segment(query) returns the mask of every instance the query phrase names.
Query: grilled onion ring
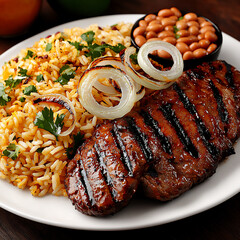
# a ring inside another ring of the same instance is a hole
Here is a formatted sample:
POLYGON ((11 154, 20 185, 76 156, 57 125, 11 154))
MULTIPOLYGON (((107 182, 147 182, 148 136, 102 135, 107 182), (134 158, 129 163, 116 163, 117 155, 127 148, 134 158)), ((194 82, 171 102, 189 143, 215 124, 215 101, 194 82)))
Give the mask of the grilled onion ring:
POLYGON ((121 58, 124 65, 126 69, 127 74, 135 81, 139 84, 144 86, 150 89, 157 90, 167 88, 173 83, 168 83, 160 81, 155 81, 142 75, 135 70, 132 66, 130 58, 131 55, 136 53, 136 49, 134 47, 130 47, 126 49, 125 52, 122 52, 121 58))
MULTIPOLYGON (((103 56, 105 57, 100 57, 96 59, 92 62, 91 63, 88 68, 89 69, 96 66, 108 66, 108 65, 119 68, 123 71, 125 71, 125 68, 120 59, 120 58, 109 56, 103 56)), ((120 93, 112 86, 113 85, 107 86, 103 84, 98 81, 96 81, 94 85, 94 87, 98 90, 107 94, 108 94, 112 95, 120 93)))
POLYGON ((78 89, 79 99, 82 105, 87 111, 96 116, 103 119, 112 119, 119 118, 130 112, 135 103, 136 97, 136 93, 134 83, 131 78, 128 77, 125 72, 118 68, 115 68, 111 66, 97 66, 86 70, 81 77, 79 82, 78 89), (103 106, 98 103, 93 96, 92 92, 92 88, 98 80, 100 78, 111 78, 116 81, 121 89, 122 95, 119 104, 113 107, 109 107, 103 106))
POLYGON ((139 66, 150 76, 155 79, 161 81, 165 81, 167 82, 174 81, 179 77, 182 75, 183 69, 183 65, 184 67, 182 56, 179 50, 173 45, 167 42, 158 40, 157 41, 145 42, 147 43, 143 44, 139 50, 137 58, 139 66), (163 50, 167 52, 172 56, 173 64, 170 70, 162 71, 155 68, 150 61, 148 57, 148 54, 159 49, 163 50))
MULTIPOLYGON (((91 63, 88 68, 94 67, 97 66, 105 66, 110 65, 114 67, 120 68, 122 71, 126 72, 126 71, 125 67, 121 61, 121 58, 117 57, 107 56, 103 56, 105 57, 100 57, 96 59, 92 62, 91 63)), ((94 85, 94 87, 98 90, 107 94, 119 94, 113 86, 107 86, 103 84, 101 84, 98 80, 94 85)), ((144 95, 145 93, 145 89, 143 89, 141 85, 134 81, 135 87, 136 89, 137 99, 136 101, 140 100, 144 95)))
POLYGON ((183 62, 182 57, 178 49, 174 46, 168 43, 161 41, 152 41, 144 44, 140 49, 138 53, 138 63, 141 68, 153 79, 146 77, 137 72, 133 67, 131 63, 130 56, 136 53, 136 49, 133 47, 128 47, 125 52, 121 52, 121 59, 126 69, 127 74, 131 76, 135 81, 144 86, 150 89, 157 90, 168 88, 183 72, 183 62), (159 48, 168 51, 173 56, 174 62, 173 66, 171 70, 163 71, 157 69, 153 67, 148 57, 149 53, 159 48), (144 66, 144 68, 141 67, 144 66))

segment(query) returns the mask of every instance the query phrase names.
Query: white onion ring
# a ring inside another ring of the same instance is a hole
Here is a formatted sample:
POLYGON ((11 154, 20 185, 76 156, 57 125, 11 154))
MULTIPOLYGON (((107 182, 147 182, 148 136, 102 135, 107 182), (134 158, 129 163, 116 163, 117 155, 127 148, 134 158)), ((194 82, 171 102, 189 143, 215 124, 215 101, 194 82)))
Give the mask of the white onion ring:
MULTIPOLYGON (((100 57, 96 59, 92 62, 91 63, 88 68, 89 69, 96 66, 105 66, 110 65, 114 67, 120 68, 123 71, 125 71, 125 68, 120 59, 120 58, 109 56, 103 56, 105 57, 100 57)), ((108 86, 107 86, 103 84, 98 81, 96 81, 94 85, 95 88, 100 91, 110 95, 119 94, 116 90, 112 85, 108 86)))
POLYGON ((136 102, 140 100, 145 96, 145 91, 146 93, 145 88, 146 87, 144 87, 140 85, 138 85, 142 87, 141 88, 137 93, 136 91, 136 101, 135 99, 136 102))
POLYGON ((76 124, 76 112, 74 107, 71 101, 63 95, 59 94, 43 94, 45 95, 34 94, 35 100, 32 102, 35 104, 42 104, 46 105, 46 103, 55 103, 60 105, 67 109, 69 112, 73 117, 73 122, 71 126, 65 131, 60 133, 59 136, 66 136, 70 134, 74 129, 76 124))
POLYGON ((168 88, 173 82, 168 83, 168 82, 159 81, 155 81, 144 76, 137 72, 132 66, 130 58, 131 55, 136 53, 136 49, 133 47, 128 47, 125 51, 122 56, 122 60, 124 65, 126 69, 127 74, 132 78, 139 84, 144 86, 150 89, 157 90, 168 88))
MULTIPOLYGON (((122 71, 126 72, 125 66, 124 66, 119 57, 106 56, 95 59, 89 66, 88 69, 95 66, 103 66, 110 65, 114 67, 120 68, 122 71)), ((103 84, 102 84, 98 81, 96 81, 96 83, 94 85, 95 88, 100 91, 110 95, 113 94, 119 94, 113 86, 107 86, 103 84)), ((142 89, 142 86, 135 81, 134 81, 137 97, 136 101, 139 101, 145 94, 145 89, 142 89)))
POLYGON ((94 85, 95 88, 99 91, 105 93, 109 95, 114 95, 119 94, 114 87, 114 86, 111 85, 107 86, 103 84, 98 81, 96 81, 94 85))
POLYGON ((82 105, 87 111, 96 116, 103 119, 112 119, 119 118, 130 112, 135 103, 136 95, 135 87, 133 81, 121 69, 108 66, 96 66, 98 67, 93 67, 85 71, 80 79, 79 83, 78 88, 79 99, 82 105), (121 89, 122 95, 119 104, 113 107, 108 107, 100 105, 95 99, 92 94, 92 88, 98 80, 100 78, 111 78, 115 80, 118 84, 121 89))
POLYGON ((166 42, 158 40, 155 41, 147 42, 140 47, 137 58, 139 66, 150 76, 155 79, 161 81, 174 81, 179 77, 182 75, 184 65, 183 62, 182 56, 179 50, 173 45, 167 42, 166 42), (150 61, 148 57, 148 54, 159 49, 163 50, 167 52, 172 56, 173 64, 170 70, 162 71, 155 68, 150 61))
POLYGON ((96 59, 92 62, 91 63, 88 68, 91 68, 97 66, 104 66, 109 65, 120 68, 123 71, 125 71, 125 68, 121 61, 121 59, 117 57, 107 56, 102 56, 104 57, 100 57, 96 59))

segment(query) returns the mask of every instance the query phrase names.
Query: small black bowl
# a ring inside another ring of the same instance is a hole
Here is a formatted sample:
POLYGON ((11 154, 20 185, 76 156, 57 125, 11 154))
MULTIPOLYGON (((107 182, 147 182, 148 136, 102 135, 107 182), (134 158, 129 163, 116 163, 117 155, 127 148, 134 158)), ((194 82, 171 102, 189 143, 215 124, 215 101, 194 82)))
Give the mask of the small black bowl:
MULTIPOLYGON (((201 58, 188 60, 184 60, 184 70, 195 67, 203 62, 208 62, 216 60, 218 58, 221 48, 223 39, 222 34, 222 32, 218 26, 206 17, 202 17, 211 23, 215 29, 215 32, 218 38, 216 42, 214 43, 218 46, 217 47, 212 53, 201 58)), ((172 66, 172 60, 168 59, 161 58, 155 55, 150 55, 150 57, 161 64, 165 67, 172 66)), ((139 21, 144 19, 148 14, 146 14, 141 18, 136 21, 133 26, 131 32, 131 41, 132 45, 138 49, 139 49, 139 47, 136 43, 133 36, 133 32, 139 25, 139 21)), ((181 11, 181 12, 183 15, 187 13, 185 11, 181 11)), ((157 15, 157 13, 153 13, 156 15, 157 15)))

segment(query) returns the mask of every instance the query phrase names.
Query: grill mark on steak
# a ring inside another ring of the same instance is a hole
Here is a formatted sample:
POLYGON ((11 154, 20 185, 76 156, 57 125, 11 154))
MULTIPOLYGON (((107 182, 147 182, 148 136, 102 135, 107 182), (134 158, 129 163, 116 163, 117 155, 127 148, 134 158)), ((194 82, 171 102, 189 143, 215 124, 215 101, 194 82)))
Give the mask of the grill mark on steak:
POLYGON ((113 125, 113 129, 110 131, 112 135, 115 140, 115 142, 117 146, 120 150, 121 158, 121 160, 123 163, 128 172, 128 175, 132 177, 133 175, 133 168, 130 160, 128 155, 126 151, 125 145, 124 145, 117 128, 115 124, 113 125))
POLYGON ((176 82, 173 86, 174 90, 178 93, 179 97, 182 102, 184 106, 195 119, 196 124, 198 129, 199 134, 201 135, 202 139, 210 154, 211 154, 216 157, 218 156, 219 152, 219 151, 213 143, 209 142, 211 135, 210 133, 203 122, 198 113, 196 110, 195 105, 191 103, 191 102, 188 98, 184 92, 179 86, 176 82))
POLYGON ((223 63, 226 67, 226 69, 225 78, 231 87, 231 88, 235 89, 235 87, 234 83, 232 69, 231 71, 232 66, 225 61, 222 61, 223 63))
POLYGON ((223 123, 228 123, 228 113, 223 102, 222 96, 220 94, 218 90, 214 84, 212 80, 211 81, 210 79, 209 84, 213 92, 213 94, 216 100, 218 108, 218 111, 221 119, 223 123))
MULTIPOLYGON (((192 104, 194 104, 197 111, 202 120, 207 128, 211 134, 211 138, 208 140, 211 142, 217 147, 220 152, 220 155, 226 153, 233 148, 231 140, 227 138, 225 130, 225 124, 221 120, 218 110, 218 106, 216 100, 213 95, 213 92, 209 84, 209 77, 213 78, 211 75, 203 79, 188 78, 185 76, 190 76, 185 72, 178 83, 180 87, 185 93, 188 98, 191 99, 192 104)), ((208 73, 209 65, 206 66, 199 66, 198 68, 202 67, 208 73)))
POLYGON ((171 154, 172 154, 171 145, 168 139, 162 132, 156 120, 154 120, 150 113, 143 110, 141 110, 140 113, 143 117, 145 122, 154 132, 160 141, 163 149, 166 153, 171 154))
POLYGON ((81 159, 77 161, 77 167, 79 170, 80 174, 79 179, 81 182, 82 186, 83 186, 91 204, 92 205, 96 204, 95 203, 95 199, 94 199, 92 190, 90 184, 88 180, 87 174, 84 168, 82 160, 81 159))
POLYGON ((101 150, 98 144, 96 143, 95 142, 94 147, 95 148, 97 155, 97 159, 99 162, 100 169, 106 183, 109 188, 109 191, 111 195, 113 200, 115 201, 115 196, 116 198, 117 193, 113 187, 113 181, 110 175, 106 165, 104 161, 105 157, 105 152, 101 150))
POLYGON ((204 79, 205 75, 205 72, 203 71, 199 68, 198 69, 194 69, 194 70, 193 72, 190 68, 188 71, 186 71, 187 76, 191 79, 204 79))
POLYGON ((148 139, 145 134, 141 132, 141 130, 137 125, 134 119, 135 118, 130 117, 126 117, 126 120, 128 124, 130 130, 138 142, 142 150, 147 162, 151 162, 153 159, 153 155, 151 151, 151 150, 148 145, 148 139))
POLYGON ((167 104, 160 106, 159 110, 161 110, 164 116, 171 124, 174 127, 179 138, 182 142, 184 145, 186 149, 194 158, 198 158, 199 157, 197 149, 196 149, 191 140, 188 136, 175 114, 173 108, 172 110, 171 104, 167 103, 167 104))
POLYGON ((194 104, 192 104, 188 97, 187 97, 185 93, 176 82, 173 86, 174 90, 178 93, 180 99, 184 105, 185 108, 195 117, 197 125, 199 125, 199 127, 201 130, 201 134, 204 135, 207 140, 211 138, 211 134, 210 133, 204 124, 202 120, 199 116, 198 112, 197 112, 194 104))
MULTIPOLYGON (((239 136, 239 128, 237 127, 239 124, 239 100, 238 102, 239 96, 238 92, 239 86, 239 81, 237 76, 237 71, 229 65, 227 68, 224 62, 213 62, 209 65, 211 66, 209 74, 210 78, 217 89, 222 99, 222 101, 228 115, 228 121, 224 123, 224 127, 228 138, 233 141, 236 140, 237 136, 239 136), (229 75, 231 73, 233 83, 229 83, 229 79, 226 79, 226 75, 228 71, 229 75), (214 67, 214 71, 211 70, 214 67)), ((203 68, 208 69, 204 66, 201 67, 203 68)))

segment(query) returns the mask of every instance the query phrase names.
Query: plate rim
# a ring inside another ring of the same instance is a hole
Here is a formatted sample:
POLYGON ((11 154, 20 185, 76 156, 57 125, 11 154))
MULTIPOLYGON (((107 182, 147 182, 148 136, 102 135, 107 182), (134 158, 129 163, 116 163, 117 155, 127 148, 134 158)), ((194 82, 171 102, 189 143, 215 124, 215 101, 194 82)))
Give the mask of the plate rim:
MULTIPOLYGON (((19 209, 15 209, 1 202, 1 195, 0 198, 0 207, 14 214, 27 219, 37 222, 49 225, 54 226, 72 229, 85 230, 96 230, 100 231, 113 230, 131 230, 135 229, 151 227, 159 225, 162 225, 167 223, 176 221, 192 216, 210 209, 224 202, 240 192, 240 185, 239 189, 232 193, 232 194, 225 197, 218 201, 216 201, 210 205, 200 208, 192 212, 188 212, 171 220, 167 220, 160 223, 156 221, 151 221, 148 223, 144 223, 136 225, 132 225, 123 227, 119 226, 120 227, 111 227, 107 226, 105 227, 93 226, 86 227, 77 226, 79 227, 74 226, 70 226, 60 222, 49 221, 32 215, 28 213, 21 212, 19 209)), ((49 33, 54 34, 56 30, 61 28, 62 30, 69 27, 69 25, 74 25, 82 21, 91 20, 96 20, 96 25, 98 22, 98 20, 109 18, 128 17, 136 18, 137 19, 145 14, 116 14, 110 15, 94 17, 86 18, 72 21, 55 26, 34 35, 22 41, 8 49, 0 55, 0 62, 4 61, 7 56, 9 61, 11 57, 15 57, 11 54, 16 54, 16 51, 20 51, 23 47, 25 45, 31 42, 31 46, 36 41, 43 37, 48 35, 49 33)), ((240 45, 240 41, 223 32, 223 36, 231 39, 231 41, 235 41, 240 45)), ((19 190, 15 186, 11 186, 8 182, 9 186, 14 187, 15 190, 19 190)), ((6 182, 6 181, 7 180, 0 180, 6 182)), ((30 194, 29 190, 27 194, 30 194)))

